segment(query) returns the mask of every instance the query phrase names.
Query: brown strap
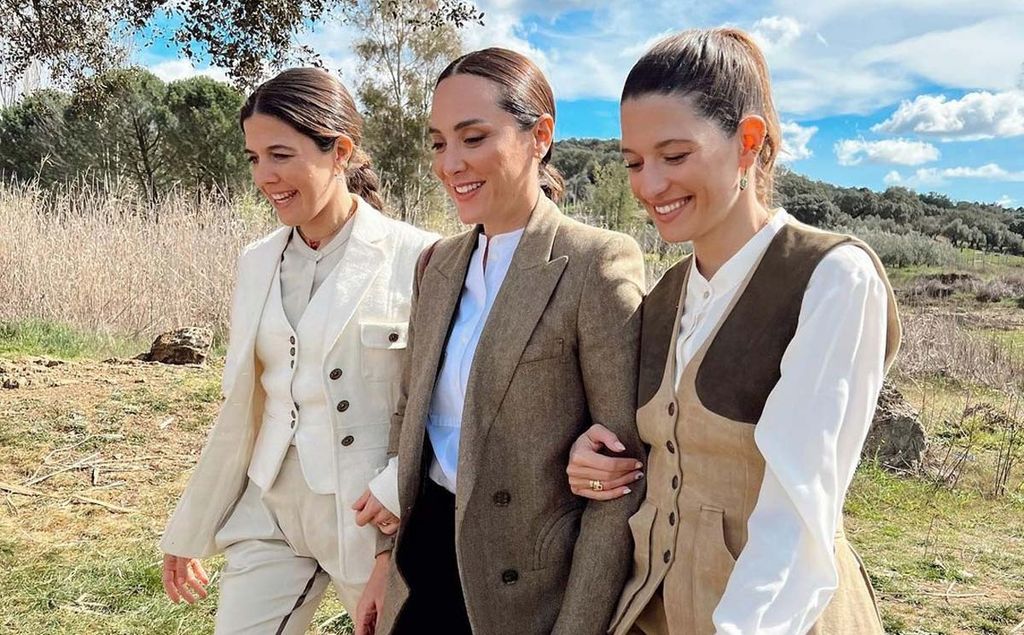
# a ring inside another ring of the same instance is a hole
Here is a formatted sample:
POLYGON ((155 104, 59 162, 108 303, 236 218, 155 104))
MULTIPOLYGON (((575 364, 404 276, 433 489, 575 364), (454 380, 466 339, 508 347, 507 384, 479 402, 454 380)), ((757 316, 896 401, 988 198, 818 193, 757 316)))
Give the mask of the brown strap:
POLYGON ((440 240, 437 240, 422 252, 417 263, 417 279, 421 279, 424 274, 427 267, 436 247, 440 240))

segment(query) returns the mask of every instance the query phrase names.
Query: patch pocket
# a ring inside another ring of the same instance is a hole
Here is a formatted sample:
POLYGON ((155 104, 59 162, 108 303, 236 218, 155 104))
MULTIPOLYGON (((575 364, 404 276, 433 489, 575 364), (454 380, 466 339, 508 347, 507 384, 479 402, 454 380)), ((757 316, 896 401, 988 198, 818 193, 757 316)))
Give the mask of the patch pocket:
POLYGON ((408 340, 408 322, 380 322, 378 323, 360 323, 361 363, 363 378, 372 381, 398 381, 403 357, 402 353, 406 348, 408 340))
POLYGON ((520 365, 554 358, 560 358, 564 356, 564 341, 561 337, 557 339, 537 342, 532 342, 524 349, 519 362, 520 365))
POLYGON ((724 509, 710 505, 701 505, 694 550, 693 579, 693 601, 696 633, 711 633, 715 631, 712 618, 713 613, 725 591, 727 583, 736 563, 735 557, 728 548, 725 541, 724 526, 724 509))

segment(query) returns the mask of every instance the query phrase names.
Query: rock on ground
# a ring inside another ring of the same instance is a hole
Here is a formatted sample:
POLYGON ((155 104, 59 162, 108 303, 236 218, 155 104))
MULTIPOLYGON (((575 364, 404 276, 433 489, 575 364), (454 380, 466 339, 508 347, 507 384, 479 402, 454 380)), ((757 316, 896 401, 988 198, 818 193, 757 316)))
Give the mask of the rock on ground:
POLYGON ((202 364, 208 356, 212 342, 212 332, 208 329, 196 327, 186 327, 164 333, 156 338, 149 352, 141 355, 135 359, 146 361, 180 365, 189 364, 202 364))

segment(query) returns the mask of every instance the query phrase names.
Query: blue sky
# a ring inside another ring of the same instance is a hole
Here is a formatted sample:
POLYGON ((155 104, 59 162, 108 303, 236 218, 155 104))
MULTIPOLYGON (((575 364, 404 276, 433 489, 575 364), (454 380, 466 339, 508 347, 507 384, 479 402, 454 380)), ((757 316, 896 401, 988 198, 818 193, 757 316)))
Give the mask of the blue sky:
MULTIPOLYGON (((697 2, 689 0, 651 0, 647 2, 576 0, 477 0, 485 15, 485 27, 472 27, 463 34, 467 49, 501 45, 529 54, 546 71, 558 98, 557 137, 618 137, 617 96, 630 67, 648 45, 663 35, 685 28, 733 25, 753 33, 764 49, 772 72, 776 101, 783 122, 787 164, 795 171, 843 186, 863 186, 878 190, 894 184, 944 193, 954 198, 1024 206, 1024 0, 833 0, 817 3, 795 0, 697 2)), ((349 47, 354 35, 344 24, 324 24, 301 38, 350 84, 358 71, 349 47)), ((168 80, 202 72, 223 77, 219 69, 193 68, 169 46, 157 46, 141 52, 138 60, 168 80)))

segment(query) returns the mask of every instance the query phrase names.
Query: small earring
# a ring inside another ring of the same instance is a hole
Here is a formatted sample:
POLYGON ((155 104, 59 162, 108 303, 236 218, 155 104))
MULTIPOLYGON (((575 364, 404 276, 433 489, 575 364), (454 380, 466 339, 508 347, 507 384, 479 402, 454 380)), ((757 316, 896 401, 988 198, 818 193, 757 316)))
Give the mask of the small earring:
POLYGON ((739 184, 739 188, 741 191, 746 189, 748 185, 748 178, 747 173, 745 170, 741 178, 739 184))

